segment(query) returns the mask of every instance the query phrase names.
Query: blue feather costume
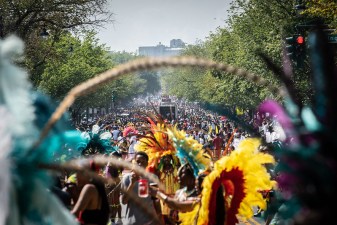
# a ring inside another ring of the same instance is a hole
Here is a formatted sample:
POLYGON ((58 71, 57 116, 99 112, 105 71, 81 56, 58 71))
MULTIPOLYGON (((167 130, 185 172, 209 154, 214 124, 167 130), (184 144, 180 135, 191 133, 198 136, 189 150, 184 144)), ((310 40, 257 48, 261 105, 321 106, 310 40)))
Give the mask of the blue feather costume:
POLYGON ((1 150, 0 159, 1 163, 0 176, 0 201, 1 207, 0 220, 0 224, 13 225, 40 224, 44 225, 51 224, 68 225, 77 223, 75 219, 56 197, 48 189, 52 184, 52 175, 46 171, 39 168, 39 165, 51 163, 54 161, 54 157, 66 142, 74 143, 78 143, 80 139, 79 133, 64 133, 61 120, 58 124, 48 136, 37 148, 33 148, 34 144, 38 137, 42 125, 49 116, 51 111, 50 106, 41 95, 35 93, 35 98, 32 97, 31 85, 28 81, 28 77, 25 71, 20 69, 11 62, 13 58, 23 53, 23 42, 17 38, 10 37, 0 42, 0 114, 2 119, 0 129, 0 135, 3 137, 0 142, 1 150))

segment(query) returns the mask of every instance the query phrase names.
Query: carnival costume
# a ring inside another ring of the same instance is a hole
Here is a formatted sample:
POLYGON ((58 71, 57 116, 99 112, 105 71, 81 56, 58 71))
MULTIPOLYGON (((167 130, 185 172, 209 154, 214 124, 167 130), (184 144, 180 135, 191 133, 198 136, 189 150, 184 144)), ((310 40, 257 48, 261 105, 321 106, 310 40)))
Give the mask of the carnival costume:
MULTIPOLYGON (((0 129, 1 140, 0 145, 1 152, 0 157, 0 179, 1 183, 0 188, 0 224, 12 225, 51 224, 67 225, 68 224, 75 224, 75 219, 56 197, 48 189, 52 184, 52 177, 47 171, 40 168, 41 166, 55 162, 54 155, 62 155, 63 145, 67 142, 69 148, 71 143, 77 143, 81 140, 78 132, 64 132, 63 125, 66 120, 60 120, 38 147, 35 143, 38 138, 40 130, 50 116, 50 112, 53 112, 52 105, 43 97, 36 97, 41 94, 35 93, 33 94, 26 72, 13 65, 12 60, 23 53, 24 44, 17 37, 9 37, 4 40, 0 40, 0 115, 2 119, 0 129)), ((73 150, 77 147, 73 145, 73 150)))
POLYGON ((115 151, 117 151, 117 149, 112 147, 111 145, 111 141, 112 135, 109 131, 105 131, 100 128, 97 124, 96 124, 92 126, 92 130, 88 132, 83 132, 81 135, 84 140, 83 142, 79 143, 78 150, 82 152, 82 155, 86 155, 86 156, 90 155, 99 154, 109 154, 115 151))
MULTIPOLYGON (((135 149, 138 151, 142 151, 146 152, 149 157, 149 163, 148 170, 158 175, 159 179, 165 186, 164 192, 168 195, 172 197, 179 188, 177 173, 177 169, 179 161, 175 155, 176 151, 167 133, 167 124, 163 121, 157 117, 157 125, 149 116, 147 119, 150 124, 150 129, 146 135, 137 135, 142 138, 140 138, 138 144, 135 145, 135 149), (172 168, 168 171, 164 171, 163 165, 165 156, 171 157, 171 162, 172 168)), ((162 215, 169 215, 170 209, 166 205, 162 203, 162 215)))
POLYGON ((186 137, 186 132, 178 130, 175 126, 175 128, 168 129, 168 133, 171 140, 172 140, 177 152, 177 156, 182 164, 188 163, 192 167, 193 171, 195 177, 197 177, 199 173, 207 169, 211 166, 211 157, 206 153, 204 153, 202 145, 192 137, 186 137))
POLYGON ((123 131, 123 133, 122 131, 123 137, 127 137, 131 135, 135 135, 138 134, 138 129, 137 131, 133 123, 129 122, 126 127, 123 131))
POLYGON ((225 210, 222 212, 224 216, 226 225, 232 225, 238 223, 238 214, 242 219, 247 219, 253 216, 253 206, 258 206, 264 209, 266 204, 261 194, 257 193, 258 190, 263 190, 270 189, 276 184, 270 180, 270 176, 264 166, 267 163, 273 163, 274 159, 271 155, 263 154, 256 151, 260 143, 257 139, 246 139, 241 142, 238 148, 228 156, 224 156, 219 160, 215 162, 213 171, 205 177, 202 186, 201 201, 195 205, 193 211, 185 213, 180 213, 178 217, 182 220, 182 225, 189 225, 193 220, 195 225, 201 225, 216 224, 217 194, 220 187, 224 186, 225 202, 225 210))
POLYGON ((154 165, 156 164, 158 160, 167 155, 173 155, 176 153, 176 149, 175 149, 171 140, 169 140, 169 137, 167 133, 167 126, 163 121, 159 122, 156 124, 152 119, 148 118, 148 120, 150 124, 150 129, 147 133, 146 135, 138 135, 138 137, 140 137, 139 141, 135 146, 135 150, 139 151, 143 151, 146 152, 149 157, 149 161, 148 164, 150 165, 154 165))
POLYGON ((337 80, 336 67, 334 55, 325 33, 322 30, 318 29, 310 34, 308 40, 312 71, 312 76, 313 100, 310 107, 304 106, 290 77, 293 77, 292 71, 289 59, 283 62, 283 71, 277 66, 272 63, 269 59, 265 58, 268 65, 283 82, 287 92, 287 97, 284 103, 284 107, 271 100, 264 102, 260 107, 260 112, 268 112, 272 115, 277 115, 277 119, 286 133, 286 138, 279 151, 275 150, 278 157, 279 161, 276 171, 278 175, 277 179, 280 189, 278 201, 277 221, 273 221, 273 224, 332 224, 335 219, 337 197, 336 193, 337 187, 337 144, 336 140, 337 130, 337 94, 336 90, 337 80))

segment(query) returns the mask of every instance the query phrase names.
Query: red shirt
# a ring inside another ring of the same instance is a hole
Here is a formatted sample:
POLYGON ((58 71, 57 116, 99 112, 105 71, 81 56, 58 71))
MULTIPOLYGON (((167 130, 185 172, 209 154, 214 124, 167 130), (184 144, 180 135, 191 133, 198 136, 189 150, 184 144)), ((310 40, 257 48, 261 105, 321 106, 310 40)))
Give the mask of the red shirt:
POLYGON ((222 138, 218 137, 217 137, 213 139, 213 145, 215 149, 221 149, 221 148, 223 144, 223 142, 222 138))

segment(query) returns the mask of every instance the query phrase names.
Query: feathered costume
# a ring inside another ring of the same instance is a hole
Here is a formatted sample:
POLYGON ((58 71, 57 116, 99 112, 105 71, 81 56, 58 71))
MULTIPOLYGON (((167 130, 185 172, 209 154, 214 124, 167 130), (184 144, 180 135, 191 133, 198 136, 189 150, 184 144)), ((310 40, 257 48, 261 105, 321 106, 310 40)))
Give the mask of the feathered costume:
POLYGON ((175 128, 169 129, 168 130, 168 134, 171 140, 172 140, 177 152, 177 156, 182 164, 189 163, 193 170, 195 178, 196 177, 197 177, 199 173, 205 170, 210 166, 211 160, 209 155, 204 153, 203 149, 201 144, 192 137, 186 137, 186 133, 183 131, 178 130, 175 126, 175 128))
POLYGON ((277 115, 280 123, 287 134, 287 138, 281 150, 276 152, 280 160, 279 164, 277 168, 281 198, 279 203, 282 204, 277 213, 278 219, 277 224, 331 224, 335 219, 337 197, 336 193, 337 187, 337 144, 336 140, 337 130, 337 70, 331 46, 329 46, 326 35, 319 29, 309 34, 308 40, 312 71, 313 102, 311 108, 303 106, 301 101, 296 94, 293 81, 289 78, 293 76, 289 60, 285 60, 283 66, 283 71, 271 62, 268 58, 263 57, 269 66, 282 81, 287 89, 288 97, 285 102, 285 109, 275 102, 269 101, 262 104, 260 108, 266 111, 270 111, 277 115))
MULTIPOLYGON (((41 110, 48 106, 36 99, 34 108, 33 99, 31 95, 30 84, 24 71, 13 65, 11 61, 14 57, 23 53, 23 43, 18 39, 14 37, 10 37, 5 40, 0 40, 0 115, 2 119, 0 126, 0 132, 1 138, 0 145, 1 149, 0 160, 0 184, 0 202, 1 206, 0 219, 0 224, 12 225, 51 224, 76 224, 75 219, 53 194, 48 189, 51 185, 52 178, 47 172, 38 168, 38 165, 52 163, 54 154, 58 151, 65 142, 67 137, 67 133, 60 133, 59 126, 55 127, 49 135, 41 144, 38 148, 34 148, 34 141, 37 140, 41 123, 39 122, 49 110, 41 110)), ((81 137, 74 135, 69 135, 76 139, 73 143, 78 141, 81 137)))
POLYGON ((158 160, 166 155, 170 155, 174 156, 176 152, 176 150, 173 145, 172 141, 170 140, 168 135, 167 132, 167 125, 162 121, 160 121, 156 124, 152 119, 148 118, 148 120, 150 124, 150 129, 145 136, 143 135, 137 135, 140 137, 139 141, 135 146, 135 150, 138 151, 142 151, 146 152, 149 157, 149 165, 152 166, 156 165, 158 160))
POLYGON ((196 205, 192 212, 184 213, 180 213, 179 217, 182 221, 182 225, 187 225, 194 221, 198 225, 216 224, 217 193, 220 187, 224 186, 225 201, 226 211, 222 212, 225 216, 225 225, 232 225, 238 223, 238 215, 246 219, 253 217, 253 206, 258 206, 264 210, 266 207, 266 203, 261 194, 258 193, 259 190, 269 190, 275 186, 275 182, 271 181, 268 173, 263 164, 274 163, 274 158, 270 155, 257 152, 260 143, 258 139, 245 139, 239 144, 238 148, 229 155, 223 157, 215 163, 213 171, 205 177, 202 186, 203 188, 200 203, 196 205))
MULTIPOLYGON (((156 118, 156 122, 148 116, 147 120, 150 124, 150 130, 148 130, 146 135, 137 135, 140 137, 139 142, 135 146, 136 151, 142 151, 146 152, 149 157, 149 165, 147 170, 154 173, 158 175, 159 179, 164 185, 164 189, 165 193, 173 197, 175 193, 179 188, 179 184, 177 175, 178 167, 178 158, 174 155, 176 154, 176 150, 173 145, 172 140, 170 140, 167 131, 167 125, 160 117, 156 118), (170 156, 171 158, 170 166, 167 170, 164 168, 164 164, 165 156, 170 156)), ((171 210, 167 205, 162 202, 161 203, 162 216, 169 216, 171 210)))
POLYGON ((128 123, 126 128, 124 129, 122 133, 123 135, 123 137, 128 137, 126 136, 134 135, 138 134, 138 132, 135 128, 133 123, 128 123))
POLYGON ((84 141, 79 143, 78 150, 82 152, 82 155, 86 155, 86 156, 90 155, 99 154, 109 154, 115 151, 117 151, 117 149, 113 148, 110 141, 112 137, 112 135, 109 131, 105 131, 100 128, 96 123, 94 126, 93 124, 92 130, 88 132, 84 132, 80 135, 83 137, 84 141))

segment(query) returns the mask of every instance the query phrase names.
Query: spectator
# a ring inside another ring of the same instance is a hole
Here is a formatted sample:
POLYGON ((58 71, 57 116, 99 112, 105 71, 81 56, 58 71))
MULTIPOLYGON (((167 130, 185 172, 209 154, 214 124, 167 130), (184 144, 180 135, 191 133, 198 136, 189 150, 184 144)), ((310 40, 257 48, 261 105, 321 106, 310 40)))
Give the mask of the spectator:
POLYGON ((215 138, 213 140, 214 151, 213 149, 214 155, 212 156, 216 159, 219 159, 221 151, 221 149, 223 145, 223 139, 219 136, 218 132, 215 136, 215 138))
MULTIPOLYGON (((135 225, 139 224, 154 225, 154 219, 144 214, 144 213, 139 207, 133 200, 129 198, 127 194, 122 194, 121 198, 122 204, 126 205, 126 209, 123 224, 126 225, 135 225)), ((143 198, 138 197, 138 182, 141 177, 133 171, 123 176, 122 180, 121 185, 122 190, 127 193, 131 192, 134 196, 138 198, 148 210, 154 214, 156 214, 155 206, 154 205, 154 201, 149 194, 149 197, 143 198)), ((135 154, 134 160, 141 167, 146 168, 148 164, 148 156, 145 152, 139 151, 135 154)))

